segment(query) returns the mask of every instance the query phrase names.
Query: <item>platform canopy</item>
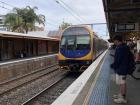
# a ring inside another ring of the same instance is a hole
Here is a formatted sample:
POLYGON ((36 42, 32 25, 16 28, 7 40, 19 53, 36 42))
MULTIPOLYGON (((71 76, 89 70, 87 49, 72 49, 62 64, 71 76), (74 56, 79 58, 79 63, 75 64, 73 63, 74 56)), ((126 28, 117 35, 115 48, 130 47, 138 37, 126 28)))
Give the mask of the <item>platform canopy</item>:
POLYGON ((109 31, 110 39, 112 39, 114 35, 118 35, 116 34, 123 35, 126 39, 127 40, 136 39, 140 39, 140 0, 103 0, 104 9, 106 17, 108 27, 109 31))

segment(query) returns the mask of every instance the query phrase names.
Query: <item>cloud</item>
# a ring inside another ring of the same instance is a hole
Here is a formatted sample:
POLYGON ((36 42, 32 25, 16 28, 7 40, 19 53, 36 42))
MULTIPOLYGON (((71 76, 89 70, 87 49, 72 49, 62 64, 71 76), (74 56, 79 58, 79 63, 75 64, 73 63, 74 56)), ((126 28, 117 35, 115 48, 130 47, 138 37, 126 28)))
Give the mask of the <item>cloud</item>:
MULTIPOLYGON (((60 24, 61 24, 63 20, 70 23, 74 24, 87 23, 95 23, 100 22, 98 23, 106 22, 105 18, 104 13, 102 2, 102 0, 62 0, 64 2, 77 13, 75 14, 74 13, 72 14, 76 16, 74 17, 59 4, 54 1, 56 0, 3 0, 4 2, 15 6, 20 8, 28 6, 28 5, 32 7, 37 6, 38 8, 38 10, 36 11, 38 14, 42 14, 46 16, 46 29, 49 30, 57 29, 60 24), (76 14, 77 14, 81 16, 79 17, 77 16, 76 14), (74 18, 77 17, 78 19, 74 18), (78 21, 81 20, 82 22, 78 21), (52 24, 49 24, 50 23, 52 24)), ((95 26, 95 28, 98 32, 99 33, 104 33, 104 29, 103 31, 104 26, 100 26, 100 29, 98 26, 97 30, 95 26)), ((3 14, 7 13, 10 11, 0 8, 0 13, 3 14)), ((5 5, 4 6, 11 9, 12 9, 12 7, 5 5)), ((57 1, 61 2, 61 0, 59 0, 57 1)), ((65 7, 65 8, 69 9, 66 7, 65 7)))

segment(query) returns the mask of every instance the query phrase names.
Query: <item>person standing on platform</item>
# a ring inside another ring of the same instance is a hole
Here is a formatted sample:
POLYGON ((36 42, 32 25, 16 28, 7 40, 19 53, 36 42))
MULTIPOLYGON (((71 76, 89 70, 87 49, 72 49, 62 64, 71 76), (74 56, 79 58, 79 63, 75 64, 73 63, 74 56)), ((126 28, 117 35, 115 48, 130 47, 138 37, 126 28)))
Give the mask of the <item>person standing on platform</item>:
POLYGON ((127 90, 126 83, 126 79, 128 72, 129 66, 128 68, 129 60, 129 52, 130 50, 128 46, 124 43, 123 38, 121 35, 116 35, 113 39, 114 43, 116 46, 115 54, 114 58, 114 62, 115 63, 111 64, 111 68, 113 68, 115 73, 115 77, 116 85, 117 83, 120 87, 120 93, 116 95, 113 95, 114 100, 112 100, 116 103, 120 103, 119 104, 123 103, 127 103, 126 96, 126 88, 127 90))

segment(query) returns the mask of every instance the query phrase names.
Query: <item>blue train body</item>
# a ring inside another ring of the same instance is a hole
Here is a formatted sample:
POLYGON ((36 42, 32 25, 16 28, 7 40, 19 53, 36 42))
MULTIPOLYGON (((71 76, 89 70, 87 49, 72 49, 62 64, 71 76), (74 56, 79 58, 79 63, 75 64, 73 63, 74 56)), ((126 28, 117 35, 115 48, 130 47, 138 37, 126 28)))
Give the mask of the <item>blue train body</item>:
POLYGON ((64 30, 64 31, 61 38, 59 52, 58 56, 59 62, 60 67, 71 71, 82 71, 90 65, 94 59, 102 53, 107 47, 107 42, 99 38, 94 34, 92 30, 85 26, 71 26, 64 30))

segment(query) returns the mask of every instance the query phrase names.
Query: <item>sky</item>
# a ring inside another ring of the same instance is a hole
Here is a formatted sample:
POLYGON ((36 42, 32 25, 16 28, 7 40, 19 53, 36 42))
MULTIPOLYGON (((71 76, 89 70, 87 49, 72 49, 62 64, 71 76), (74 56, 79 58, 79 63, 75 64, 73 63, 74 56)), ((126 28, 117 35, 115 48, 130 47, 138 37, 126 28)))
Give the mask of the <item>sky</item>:
MULTIPOLYGON (((58 28, 60 24, 62 24, 63 21, 74 25, 78 24, 82 24, 101 23, 106 23, 102 1, 103 0, 0 0, 0 7, 0 14, 5 14, 11 11, 13 7, 23 8, 27 6, 29 6, 34 7, 34 6, 38 7, 38 10, 36 10, 36 13, 45 15, 46 19, 45 28, 46 31, 59 29, 58 28), (2 6, 6 8, 8 9, 6 9, 2 8, 2 6), (9 5, 3 4, 5 3, 6 3, 9 5), (5 2, 3 3, 1 3, 1 2, 5 2), (57 1, 59 2, 56 2, 57 1)), ((105 24, 101 24, 103 25, 93 25, 93 29, 98 35, 100 37, 107 39, 108 37, 107 29, 105 24)))

